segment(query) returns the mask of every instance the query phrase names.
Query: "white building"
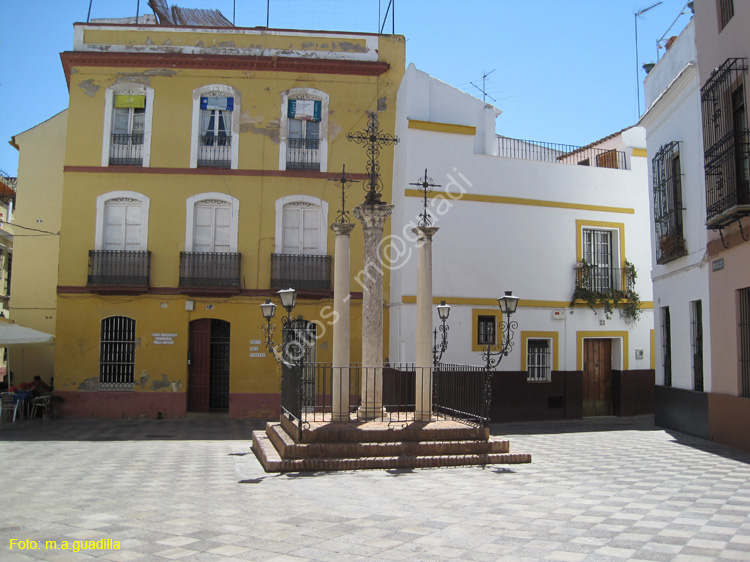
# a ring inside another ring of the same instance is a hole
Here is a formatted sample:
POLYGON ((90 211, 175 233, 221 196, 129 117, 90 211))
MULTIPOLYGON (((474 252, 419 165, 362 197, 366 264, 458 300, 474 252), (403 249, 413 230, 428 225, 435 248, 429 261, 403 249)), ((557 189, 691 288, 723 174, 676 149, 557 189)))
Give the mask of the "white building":
POLYGON ((652 402, 652 291, 648 273, 651 265, 645 140, 643 128, 634 127, 584 148, 512 140, 495 134, 495 120, 500 110, 409 66, 398 93, 396 133, 399 137, 394 164, 392 237, 385 253, 390 260, 390 362, 414 361, 416 321, 416 249, 411 228, 417 225, 423 204, 422 193, 413 185, 428 175, 438 186, 429 196, 432 225, 440 228, 433 240, 433 288, 435 304, 443 300, 451 305, 448 347, 442 362, 482 365, 481 352, 486 342, 497 338, 500 315, 496 299, 509 289, 520 297, 513 351, 499 367, 515 374, 501 379, 514 382, 514 390, 505 393, 536 412, 523 417, 578 417, 582 414, 637 413, 650 410, 652 402), (634 287, 643 304, 637 324, 622 318, 616 309, 609 319, 599 305, 595 312, 582 304, 569 307, 576 288, 577 265, 585 261, 591 290, 624 289, 626 262, 633 263, 639 275, 634 287))
POLYGON ((693 19, 648 75, 645 84, 646 111, 639 123, 646 129, 650 169, 649 188, 652 203, 650 210, 653 224, 652 275, 654 287, 656 371, 655 415, 658 424, 708 438, 707 397, 711 390, 709 283, 710 266, 706 249, 708 234, 705 224, 706 215, 700 85, 693 19))

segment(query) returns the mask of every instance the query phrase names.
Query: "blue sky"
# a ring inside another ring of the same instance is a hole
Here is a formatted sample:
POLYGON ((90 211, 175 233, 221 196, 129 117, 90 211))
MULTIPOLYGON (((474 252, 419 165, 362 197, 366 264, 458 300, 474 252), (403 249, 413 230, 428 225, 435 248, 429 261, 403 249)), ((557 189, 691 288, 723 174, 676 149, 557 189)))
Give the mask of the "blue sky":
MULTIPOLYGON (((490 72, 486 89, 495 100, 487 100, 503 111, 497 122, 497 133, 512 137, 582 146, 637 122, 637 85, 645 76, 641 69, 636 77, 634 14, 659 0, 462 0, 396 0, 395 32, 407 37, 407 62, 458 88, 482 97, 470 82, 481 86, 483 73, 490 72)), ((51 117, 67 107, 67 89, 58 53, 72 48, 73 22, 86 21, 90 0, 26 0, 3 3, 4 31, 0 38, 0 141, 0 168, 12 176, 16 174, 18 152, 6 143, 14 136, 51 117)), ((270 27, 376 32, 379 9, 384 12, 389 0, 270 0, 270 27)), ((663 36, 685 5, 685 0, 665 0, 638 20, 640 64, 657 59, 656 41, 663 36)), ((236 25, 244 27, 266 26, 266 0, 174 0, 181 7, 219 9, 231 20, 236 5, 236 25)), ((91 18, 134 16, 138 0, 93 0, 91 18)), ((683 14, 669 35, 678 34, 690 19, 683 14)), ((145 0, 140 0, 140 13, 152 13, 145 0)), ((389 18, 385 31, 392 30, 389 18)))

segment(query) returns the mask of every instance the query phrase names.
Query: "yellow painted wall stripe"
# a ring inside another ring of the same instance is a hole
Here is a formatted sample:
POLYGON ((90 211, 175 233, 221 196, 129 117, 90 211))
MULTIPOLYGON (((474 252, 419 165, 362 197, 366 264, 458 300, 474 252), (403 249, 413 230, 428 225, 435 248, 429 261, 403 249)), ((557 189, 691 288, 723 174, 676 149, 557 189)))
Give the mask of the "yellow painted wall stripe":
POLYGON ((416 120, 409 119, 408 128, 448 133, 468 135, 472 136, 476 135, 476 127, 446 123, 416 120))
MULTIPOLYGON (((557 208, 581 210, 628 214, 635 214, 634 208, 626 208, 583 204, 522 198, 464 193, 465 194, 459 195, 432 192, 428 197, 433 198, 439 197, 454 200, 520 205, 557 208)), ((406 197, 412 197, 423 198, 424 194, 420 190, 412 189, 406 189, 404 193, 406 197)))
POLYGON ((632 152, 632 156, 645 157, 647 157, 647 151, 646 149, 634 148, 632 152))

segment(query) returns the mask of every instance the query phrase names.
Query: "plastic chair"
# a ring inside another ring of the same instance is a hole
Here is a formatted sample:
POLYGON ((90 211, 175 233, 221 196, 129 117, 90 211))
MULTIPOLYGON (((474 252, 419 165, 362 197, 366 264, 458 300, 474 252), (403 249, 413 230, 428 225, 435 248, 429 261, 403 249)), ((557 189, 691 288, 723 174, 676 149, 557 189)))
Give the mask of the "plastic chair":
POLYGON ((15 421, 19 403, 15 399, 14 395, 11 393, 3 393, 0 402, 0 417, 4 423, 4 421, 15 421))
POLYGON ((31 405, 32 407, 30 416, 33 420, 36 417, 37 409, 40 408, 48 412, 51 412, 51 395, 47 394, 32 399, 31 405))

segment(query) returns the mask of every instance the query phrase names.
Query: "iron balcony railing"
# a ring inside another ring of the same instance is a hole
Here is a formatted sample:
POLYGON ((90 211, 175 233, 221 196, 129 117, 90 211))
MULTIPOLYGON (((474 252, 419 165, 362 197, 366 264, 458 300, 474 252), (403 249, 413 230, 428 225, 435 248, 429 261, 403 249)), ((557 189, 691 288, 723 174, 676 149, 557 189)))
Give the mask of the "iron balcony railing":
POLYGON ((282 289, 292 287, 299 290, 318 290, 331 291, 331 264, 332 260, 330 255, 284 254, 271 254, 271 289, 282 289))
POLYGON ((536 141, 517 139, 498 136, 498 156, 503 157, 517 159, 549 162, 596 167, 600 167, 624 170, 628 169, 626 156, 624 152, 611 149, 605 149, 536 141))
POLYGON ((289 170, 320 170, 320 151, 319 147, 320 143, 319 139, 309 139, 289 138, 287 141, 287 151, 286 168, 289 170))
POLYGON ((140 166, 143 162, 143 155, 144 133, 136 134, 113 134, 111 137, 111 143, 109 165, 123 165, 140 166))
POLYGON ((101 285, 142 286, 148 287, 149 283, 151 251, 127 251, 89 250, 88 284, 96 286, 101 285))
POLYGON ((419 393, 432 397, 432 416, 456 420, 471 425, 485 426, 489 421, 488 413, 491 398, 490 383, 494 373, 481 367, 460 365, 441 365, 438 369, 426 368, 417 368, 412 364, 402 364, 385 367, 368 367, 354 364, 347 367, 332 367, 329 363, 282 363, 281 411, 300 426, 314 421, 332 421, 334 399, 349 415, 349 420, 356 420, 359 411, 376 411, 378 420, 391 422, 415 420, 416 398, 419 393), (333 394, 333 378, 349 383, 337 385, 339 389, 337 396, 333 394), (376 404, 370 404, 368 397, 377 395, 382 399, 376 404), (375 393, 378 388, 382 389, 382 393, 375 393))
POLYGON ((575 267, 575 277, 576 287, 599 293, 604 293, 608 291, 625 291, 632 287, 633 280, 628 269, 622 268, 612 268, 604 266, 588 265, 588 264, 583 267, 575 267))
POLYGON ((200 167, 206 167, 231 168, 231 136, 219 136, 211 134, 212 135, 204 135, 199 137, 197 165, 200 167))
POLYGON ((179 286, 195 288, 229 288, 240 289, 241 253, 189 252, 180 252, 180 269, 179 286))

